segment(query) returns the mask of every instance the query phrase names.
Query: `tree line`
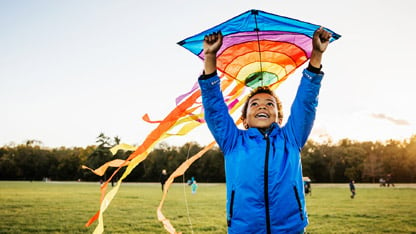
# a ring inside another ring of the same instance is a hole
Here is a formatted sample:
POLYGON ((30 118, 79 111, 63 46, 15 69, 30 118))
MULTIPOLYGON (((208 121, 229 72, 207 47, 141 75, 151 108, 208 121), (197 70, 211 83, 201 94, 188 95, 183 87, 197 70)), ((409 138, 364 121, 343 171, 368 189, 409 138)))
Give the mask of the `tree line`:
MULTIPOLYGON (((330 141, 319 143, 309 140, 302 151, 303 175, 311 178, 313 182, 339 183, 354 179, 358 182, 365 182, 378 183, 381 177, 385 179, 387 175, 391 175, 394 182, 411 183, 416 183, 416 134, 408 139, 402 140, 391 140, 384 142, 361 142, 344 139, 335 143, 330 141)), ((92 181, 106 180, 116 170, 112 167, 101 177, 94 174, 90 171, 81 168, 82 164, 94 169, 113 159, 126 159, 132 152, 119 150, 115 155, 111 155, 110 148, 121 142, 118 137, 110 138, 101 133, 97 138, 97 144, 85 147, 74 147, 70 148, 62 147, 50 149, 43 147, 40 142, 32 140, 20 145, 8 145, 0 148, 0 180, 31 180, 92 181)), ((163 143, 157 145, 144 161, 137 166, 124 181, 131 182, 155 182, 159 181, 161 170, 166 169, 170 174, 184 161, 201 150, 204 147, 195 142, 190 142, 180 146, 173 146, 163 143)), ((194 176, 198 182, 225 182, 223 154, 219 149, 215 147, 198 160, 189 168, 184 177, 178 178, 174 181, 185 181, 194 176)), ((115 176, 115 180, 123 174, 124 168, 115 176)))

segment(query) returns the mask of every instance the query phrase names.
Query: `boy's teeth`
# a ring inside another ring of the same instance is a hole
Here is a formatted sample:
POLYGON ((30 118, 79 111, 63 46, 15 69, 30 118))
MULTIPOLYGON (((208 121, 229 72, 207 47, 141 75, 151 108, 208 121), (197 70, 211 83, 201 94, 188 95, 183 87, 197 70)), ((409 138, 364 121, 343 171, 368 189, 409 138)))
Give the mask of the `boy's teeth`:
POLYGON ((267 114, 261 113, 259 114, 257 114, 256 117, 266 117, 267 119, 268 115, 267 114))

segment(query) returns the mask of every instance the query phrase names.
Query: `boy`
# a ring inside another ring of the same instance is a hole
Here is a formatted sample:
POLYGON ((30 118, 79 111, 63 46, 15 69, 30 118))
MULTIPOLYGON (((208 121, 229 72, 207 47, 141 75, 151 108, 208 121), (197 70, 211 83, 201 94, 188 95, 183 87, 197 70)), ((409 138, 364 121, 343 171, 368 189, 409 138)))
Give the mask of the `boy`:
POLYGON ((266 87, 260 87, 252 92, 243 108, 242 119, 245 130, 238 129, 228 112, 220 88, 220 80, 216 73, 216 54, 222 44, 222 33, 215 33, 207 35, 204 40, 204 74, 198 79, 201 89, 206 122, 216 141, 224 154, 225 162, 227 193, 227 215, 228 233, 303 233, 308 222, 304 198, 300 152, 306 142, 312 127, 315 116, 318 95, 323 74, 320 70, 321 66, 322 55, 328 46, 331 34, 320 27, 315 31, 312 42, 313 48, 308 68, 303 71, 303 76, 295 99, 291 108, 291 113, 285 126, 281 127, 280 103, 276 96, 266 87))

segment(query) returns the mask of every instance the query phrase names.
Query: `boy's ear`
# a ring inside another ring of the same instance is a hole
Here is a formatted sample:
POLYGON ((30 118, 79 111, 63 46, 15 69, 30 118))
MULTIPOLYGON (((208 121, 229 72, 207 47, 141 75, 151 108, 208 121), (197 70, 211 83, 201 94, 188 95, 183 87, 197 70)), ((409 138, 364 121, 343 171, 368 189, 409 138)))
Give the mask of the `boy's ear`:
POLYGON ((245 128, 246 129, 247 129, 249 128, 246 117, 244 120, 243 118, 243 125, 245 128))

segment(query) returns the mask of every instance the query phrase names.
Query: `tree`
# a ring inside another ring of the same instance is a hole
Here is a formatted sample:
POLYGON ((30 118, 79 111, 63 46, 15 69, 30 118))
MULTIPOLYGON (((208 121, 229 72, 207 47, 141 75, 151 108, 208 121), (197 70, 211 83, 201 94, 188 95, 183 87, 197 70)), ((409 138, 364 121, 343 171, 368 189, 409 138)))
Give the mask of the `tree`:
POLYGON ((362 179, 365 181, 369 181, 373 183, 376 183, 379 179, 384 177, 382 176, 386 174, 383 172, 382 163, 382 152, 383 147, 381 143, 379 142, 374 143, 372 142, 364 142, 360 144, 362 145, 361 146, 366 152, 367 157, 364 159, 363 164, 363 172, 362 179))
MULTIPOLYGON (((416 134, 410 138, 402 141, 394 140, 383 142, 357 142, 345 139, 335 143, 329 141, 322 143, 308 141, 302 151, 303 174, 309 177, 315 182, 344 182, 349 179, 360 180, 364 182, 372 182, 391 173, 395 182, 416 182, 416 134)), ((0 179, 14 180, 18 179, 33 180, 40 180, 46 177, 56 180, 92 180, 106 179, 114 172, 116 168, 109 168, 106 174, 101 178, 87 170, 82 170, 80 165, 86 165, 94 169, 113 159, 126 159, 132 152, 120 150, 113 156, 109 150, 112 146, 121 142, 119 137, 109 138, 104 133, 100 133, 96 140, 97 145, 83 147, 67 148, 63 147, 50 149, 41 146, 41 141, 29 140, 19 145, 8 145, 0 148, 0 179)), ((190 142, 180 146, 171 146, 162 142, 156 146, 146 159, 135 168, 124 181, 138 181, 155 182, 159 180, 159 176, 162 169, 167 169, 171 174, 180 164, 204 148, 195 142, 190 142)), ((201 158, 194 162, 185 174, 186 180, 193 176, 200 182, 225 182, 223 153, 215 146, 201 158)), ((115 178, 124 173, 125 168, 121 168, 115 178)), ((182 181, 182 177, 177 179, 182 181)))
POLYGON ((18 168, 15 161, 15 157, 14 148, 5 147, 4 148, 0 148, 0 179, 5 179, 10 180, 17 179, 18 177, 18 168))
POLYGON ((320 182, 324 182, 328 181, 328 167, 325 161, 326 156, 323 148, 329 148, 328 144, 319 145, 319 144, 311 140, 308 140, 302 151, 302 159, 303 175, 310 177, 314 181, 320 182))
POLYGON ((408 140, 410 141, 406 144, 405 149, 407 157, 407 160, 406 165, 408 166, 409 176, 409 182, 415 182, 416 180, 416 174, 415 176, 416 168, 416 135, 414 135, 408 140))
POLYGON ((385 146, 384 145, 383 159, 383 163, 382 163, 384 171, 387 174, 391 174, 395 181, 396 180, 405 180, 406 175, 408 172, 406 168, 407 167, 406 162, 405 150, 405 146, 402 142, 394 140, 389 140, 385 146))
MULTIPOLYGON (((95 149, 88 157, 86 163, 87 166, 91 168, 97 168, 104 164, 112 159, 112 155, 110 151, 111 145, 112 147, 110 137, 107 137, 104 133, 100 133, 98 137, 97 138, 96 143, 98 143, 98 145, 95 149)), ((114 170, 108 169, 104 174, 101 179, 102 180, 107 180, 107 176, 114 170)), ((84 179, 91 180, 96 180, 98 176, 94 175, 90 175, 92 176, 86 176, 86 178, 84 179)))

